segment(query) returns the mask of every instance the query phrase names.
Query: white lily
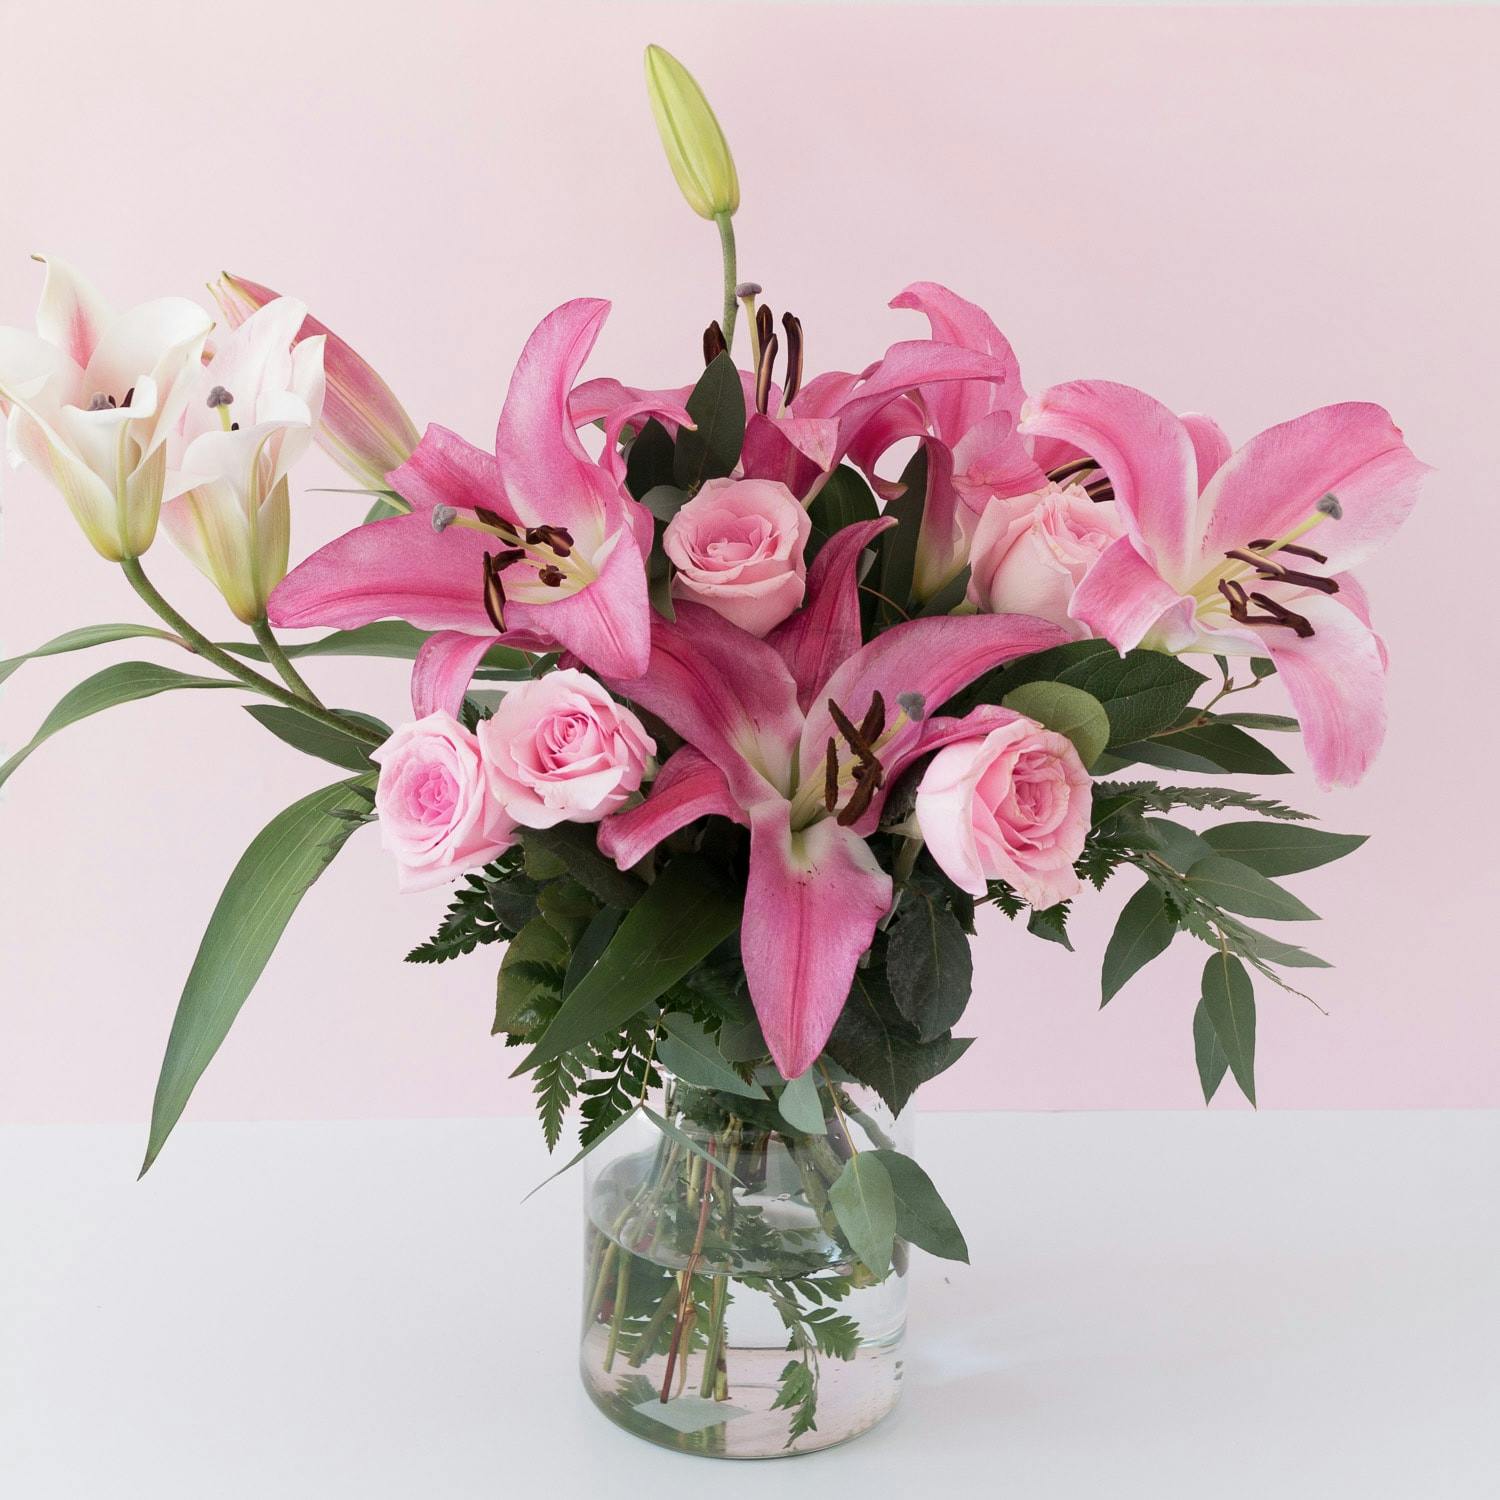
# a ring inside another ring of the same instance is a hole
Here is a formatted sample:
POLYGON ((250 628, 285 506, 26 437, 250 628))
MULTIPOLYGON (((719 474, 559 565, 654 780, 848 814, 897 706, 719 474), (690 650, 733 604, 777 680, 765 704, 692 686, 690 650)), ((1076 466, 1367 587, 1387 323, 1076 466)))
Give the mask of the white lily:
POLYGON ((264 306, 228 335, 191 383, 191 392, 169 447, 169 474, 163 524, 172 541, 214 582, 236 617, 252 625, 265 619, 267 598, 288 568, 290 527, 287 471, 314 441, 325 399, 324 336, 308 337, 292 346, 308 310, 302 303, 282 297, 264 306))
POLYGON ((199 370, 212 319, 201 307, 185 298, 160 298, 116 315, 85 279, 63 262, 36 257, 47 266, 35 332, 0 327, 0 409, 7 417, 7 449, 13 465, 29 461, 58 489, 96 551, 113 562, 138 557, 150 547, 156 533, 166 475, 166 440, 181 418, 185 379, 199 370))

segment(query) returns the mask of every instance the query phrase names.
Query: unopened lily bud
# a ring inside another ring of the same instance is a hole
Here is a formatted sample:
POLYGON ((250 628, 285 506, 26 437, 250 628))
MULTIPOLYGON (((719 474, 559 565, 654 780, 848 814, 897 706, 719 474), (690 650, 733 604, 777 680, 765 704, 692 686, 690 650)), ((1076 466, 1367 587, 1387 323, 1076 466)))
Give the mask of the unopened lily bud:
MULTIPOLYGON (((351 347, 312 316, 306 316, 293 343, 320 335, 325 336, 324 364, 326 387, 322 417, 316 437, 320 446, 361 485, 374 491, 388 488, 386 474, 407 462, 421 435, 393 392, 375 370, 351 347)), ((237 327, 259 308, 279 297, 277 291, 225 272, 209 288, 231 327, 237 327)))
POLYGON ((645 69, 649 99, 668 161, 685 199, 694 212, 707 219, 737 212, 740 199, 738 178, 730 150, 716 118, 700 87, 682 64, 662 48, 653 45, 646 48, 645 69))

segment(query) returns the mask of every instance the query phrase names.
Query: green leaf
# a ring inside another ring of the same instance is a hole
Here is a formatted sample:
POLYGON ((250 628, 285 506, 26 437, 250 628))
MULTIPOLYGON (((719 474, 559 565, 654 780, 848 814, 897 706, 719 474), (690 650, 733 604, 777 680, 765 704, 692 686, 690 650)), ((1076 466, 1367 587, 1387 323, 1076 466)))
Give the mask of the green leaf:
POLYGON ((879 1279, 889 1273, 896 1230, 895 1191, 889 1172, 876 1153, 867 1151, 850 1158, 829 1190, 829 1202, 839 1226, 858 1259, 879 1279))
POLYGON ((1312 820, 1312 815, 1289 807, 1279 801, 1233 788, 1210 786, 1185 787, 1163 786, 1151 781, 1097 782, 1095 788, 1095 798, 1120 806, 1133 805, 1143 811, 1169 811, 1179 807, 1203 810, 1232 808, 1256 813, 1267 818, 1303 822, 1312 820))
POLYGON ((1206 1104, 1211 1102, 1228 1068, 1228 1059, 1218 1039, 1204 1001, 1201 997, 1194 1011, 1193 1032, 1195 1059, 1206 1104))
POLYGON ((618 868, 613 861, 598 850, 594 826, 563 822, 549 829, 525 829, 522 840, 529 851, 534 846, 557 859, 580 884, 604 904, 624 909, 632 906, 647 888, 642 881, 618 868))
POLYGON ((730 475, 739 459, 745 434, 746 416, 743 386, 733 358, 723 351, 710 362, 685 405, 697 427, 678 430, 672 473, 677 486, 692 493, 708 479, 730 475))
POLYGON ((39 746, 62 729, 114 706, 178 689, 237 688, 241 685, 229 679, 214 679, 192 676, 150 662, 128 661, 109 666, 79 684, 66 694, 46 717, 30 741, 0 766, 0 787, 39 746))
POLYGON ((707 1162, 717 1171, 726 1175, 743 1184, 744 1179, 729 1170, 727 1163, 707 1151, 700 1142, 648 1106, 642 1105, 641 1111, 660 1131, 698 1157, 707 1162))
POLYGON ((410 508, 393 492, 378 495, 364 517, 362 524, 369 524, 376 521, 410 513, 410 508))
POLYGON ((1286 967, 1309 968, 1331 968, 1327 961, 1303 948, 1283 942, 1237 921, 1231 929, 1240 949, 1256 960, 1286 967))
POLYGON ((809 1070, 785 1085, 777 1101, 780 1115, 797 1133, 820 1136, 826 1134, 827 1126, 814 1071, 809 1070))
POLYGON ((686 490, 674 485, 657 485, 643 495, 640 502, 653 516, 656 520, 665 523, 670 522, 690 497, 686 490))
MULTIPOLYGON (((252 704, 245 706, 248 713, 274 736, 301 752, 349 770, 371 771, 370 745, 350 734, 343 734, 321 721, 313 719, 293 708, 274 704, 252 704)), ((387 736, 391 733, 389 726, 369 716, 346 710, 345 715, 387 736)))
POLYGON ((1232 858, 1267 876, 1288 875, 1318 867, 1349 854, 1366 842, 1366 836, 1337 834, 1302 826, 1246 821, 1219 825, 1206 831, 1202 837, 1214 851, 1232 858))
POLYGON ((1134 974, 1167 949, 1177 930, 1177 923, 1160 888, 1148 881, 1125 903, 1105 951, 1101 968, 1102 1006, 1108 1003, 1134 974))
POLYGON ((805 550, 805 560, 809 565, 817 553, 834 533, 848 525, 877 518, 880 512, 878 503, 869 486, 857 470, 845 464, 834 470, 806 508, 812 527, 805 550))
POLYGON ((768 1047, 757 1019, 753 1015, 740 1022, 726 1022, 719 1034, 719 1047, 726 1059, 732 1062, 745 1063, 758 1061, 768 1056, 768 1047))
POLYGON ((673 483, 674 445, 672 438, 660 421, 651 417, 631 443, 626 454, 626 488, 638 500, 653 489, 673 483))
POLYGON ((1119 753, 1136 761, 1165 768, 1213 774, 1220 771, 1243 774, 1290 774, 1290 768, 1266 747, 1239 728, 1216 720, 1203 724, 1196 722, 1202 717, 1196 713, 1184 716, 1181 727, 1150 739, 1119 746, 1119 753))
POLYGON ((370 778, 355 778, 316 791, 279 813, 253 840, 234 869, 208 923, 174 1016, 153 1104, 150 1132, 142 1173, 150 1168, 182 1113, 197 1082, 217 1050, 258 979, 303 896, 371 810, 370 778))
POLYGON ((658 998, 738 928, 742 896, 727 885, 717 867, 692 854, 673 859, 628 912, 607 949, 569 995, 538 1046, 518 1071, 523 1071, 620 1026, 658 998))
POLYGON ((969 1253, 964 1237, 952 1215, 925 1171, 910 1157, 888 1148, 861 1154, 875 1157, 885 1169, 893 1187, 895 1210, 895 1228, 898 1236, 938 1257, 968 1263, 969 1253))
POLYGON ((1166 819, 1146 818, 1143 822, 1161 855, 1172 868, 1184 874, 1199 860, 1216 851, 1195 831, 1166 819))
POLYGON ((1210 956, 1203 973, 1201 1004, 1235 1079, 1248 1100, 1255 1105, 1254 1062, 1256 1015, 1252 981, 1239 959, 1221 952, 1210 956))
POLYGON ((574 1167, 642 1110, 640 1105, 637 1108, 619 1116, 604 1130, 587 1143, 565 1163, 545 1178, 524 1195, 521 1202, 525 1203, 545 1186, 574 1167))
POLYGON ((507 946, 499 968, 496 991, 496 1008, 492 1034, 509 1034, 523 1039, 538 1033, 557 1008, 561 986, 552 976, 565 974, 570 955, 566 939, 540 914, 525 924, 507 946))
POLYGON ((968 940, 955 916, 921 889, 912 888, 891 928, 886 960, 886 973, 893 1001, 903 1017, 913 1026, 920 1041, 927 1042, 950 1030, 961 1017, 969 999, 972 985, 972 954, 968 940))
POLYGON ((1173 726, 1206 678, 1175 657, 1139 648, 1121 657, 1107 641, 1090 640, 1071 643, 1025 658, 988 677, 973 701, 998 703, 1018 686, 1035 681, 1055 681, 1086 691, 1102 705, 1110 723, 1110 745, 1125 745, 1173 726))
POLYGON ((666 1068, 692 1086, 759 1100, 767 1099, 766 1091, 758 1084, 744 1080, 728 1062, 702 1026, 690 1016, 681 1012, 672 1012, 663 1017, 662 1024, 666 1033, 657 1043, 657 1056, 666 1068))
POLYGON ((1093 764, 1110 740, 1111 724, 1103 705, 1088 692, 1061 682, 1037 682, 1022 685, 1004 696, 1003 706, 1037 722, 1071 741, 1085 767, 1093 764))
POLYGON ((1060 945, 1072 953, 1073 947, 1066 925, 1071 906, 1070 901, 1061 901, 1048 908, 1032 908, 1027 923, 1027 930, 1030 934, 1060 945))
POLYGON ((28 652, 5 660, 0 660, 0 683, 4 682, 27 662, 55 655, 67 653, 133 638, 154 638, 176 643, 178 638, 168 631, 157 627, 126 623, 87 626, 67 632, 28 652))
POLYGON ((1292 716, 1247 712, 1227 712, 1215 715, 1216 722, 1233 725, 1248 730, 1293 733, 1300 731, 1299 721, 1292 716))
POLYGON ((849 995, 828 1042, 827 1053, 857 1080, 874 1089, 895 1115, 900 1113, 915 1090, 959 1060, 969 1045, 969 1039, 938 1038, 922 1043, 896 1008, 883 975, 874 967, 857 971, 849 995))
POLYGON ((596 912, 574 947, 566 973, 563 988, 564 998, 570 993, 606 950, 625 915, 619 908, 606 906, 596 912))
POLYGON ((898 524, 880 535, 876 542, 875 585, 882 598, 877 601, 877 612, 883 623, 893 623, 912 613, 911 602, 918 544, 926 500, 927 478, 926 448, 922 445, 901 474, 902 494, 886 504, 883 514, 896 520, 898 524))
POLYGON ((551 881, 538 894, 538 905, 541 914, 562 936, 570 951, 579 941, 599 908, 598 904, 581 884, 569 879, 551 881))
POLYGON ((1245 864, 1217 853, 1196 862, 1186 875, 1187 884, 1200 896, 1226 911, 1255 918, 1279 920, 1316 920, 1318 915, 1297 898, 1245 864))

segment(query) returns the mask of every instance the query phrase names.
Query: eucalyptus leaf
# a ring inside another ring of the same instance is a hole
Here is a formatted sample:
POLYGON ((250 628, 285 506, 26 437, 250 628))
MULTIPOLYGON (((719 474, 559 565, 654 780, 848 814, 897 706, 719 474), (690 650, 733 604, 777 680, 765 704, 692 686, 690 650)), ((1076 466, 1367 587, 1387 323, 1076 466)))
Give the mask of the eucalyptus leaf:
POLYGON ((1185 873, 1199 860, 1215 852, 1214 848, 1201 836, 1193 830, 1164 818, 1147 818, 1143 821, 1162 856, 1171 867, 1181 873, 1185 873))
POLYGON ((1133 760, 1162 768, 1212 774, 1222 771, 1231 773, 1271 775, 1290 773, 1290 768, 1265 746, 1238 727, 1216 720, 1199 724, 1200 714, 1184 715, 1178 727, 1149 739, 1119 746, 1119 753, 1133 760))
POLYGON ((1194 864, 1186 875, 1187 884, 1199 895, 1226 911, 1255 918, 1292 921, 1317 919, 1317 914, 1298 899, 1246 864, 1219 854, 1212 854, 1194 864))
POLYGON ((806 1135, 826 1135, 827 1124, 821 1101, 815 1072, 811 1069, 785 1084, 777 1101, 779 1111, 782 1117, 796 1132, 806 1135))
POLYGON ((886 1170, 893 1188, 895 1208, 895 1228, 898 1236, 938 1257, 968 1263, 969 1253, 963 1234, 930 1178, 912 1158, 889 1148, 862 1154, 874 1156, 886 1170))
POLYGON ((1265 713, 1243 712, 1226 712, 1215 715, 1216 722, 1246 729, 1266 732, 1295 733, 1300 731, 1300 723, 1295 717, 1265 713))
POLYGON ((1211 1102, 1228 1068, 1228 1059, 1220 1043, 1204 1001, 1200 999, 1195 1009, 1193 1020, 1193 1032, 1195 1059, 1205 1103, 1211 1102))
POLYGON ((877 1278, 884 1278, 890 1270, 896 1232, 896 1204, 894 1187, 889 1173, 877 1152, 866 1151, 850 1158, 829 1190, 829 1202, 840 1229, 857 1257, 877 1278))
POLYGON ((1166 950, 1179 928, 1163 893, 1155 883, 1148 881, 1127 901, 1121 912, 1104 954, 1101 971, 1102 1006, 1108 1003, 1134 974, 1166 950))
POLYGON ((1232 955, 1221 952, 1210 956, 1203 972, 1201 1003, 1237 1083, 1252 1105, 1256 1103, 1254 1073, 1256 1014, 1252 982, 1242 963, 1232 955))
POLYGON ((356 778, 318 790, 279 813, 253 840, 234 869, 208 923, 174 1016, 153 1104, 150 1132, 142 1173, 150 1168, 182 1113, 200 1076, 212 1059, 261 974, 303 896, 372 809, 369 778, 356 778))
POLYGON ((1034 682, 1022 685, 1005 696, 1003 706, 1037 722, 1070 740, 1086 768, 1093 765, 1110 740, 1111 728, 1109 717, 1100 701, 1084 690, 1061 682, 1034 682))
POLYGON ((86 679, 63 696, 29 741, 0 766, 1 787, 35 750, 61 730, 112 707, 179 689, 206 689, 241 688, 234 680, 192 676, 154 663, 139 661, 115 663, 86 679))
POLYGON ((758 1084, 744 1080, 728 1062, 703 1027, 684 1012, 670 1012, 661 1019, 665 1033, 657 1043, 657 1055, 663 1065, 680 1078, 693 1086, 757 1100, 766 1100, 766 1091, 758 1084))
POLYGON ((1266 876, 1288 875, 1316 868, 1349 854, 1366 842, 1366 836, 1338 834, 1300 825, 1253 821, 1220 824, 1206 831, 1202 837, 1213 851, 1230 857, 1266 876))

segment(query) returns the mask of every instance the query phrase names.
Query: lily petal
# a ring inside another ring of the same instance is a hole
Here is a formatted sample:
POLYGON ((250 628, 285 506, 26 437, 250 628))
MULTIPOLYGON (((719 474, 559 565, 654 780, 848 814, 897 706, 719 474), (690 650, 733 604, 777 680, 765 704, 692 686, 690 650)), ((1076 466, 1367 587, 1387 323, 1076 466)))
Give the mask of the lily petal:
POLYGON ((785 1078, 799 1077, 818 1058, 846 1000, 858 960, 870 945, 877 924, 889 907, 893 887, 864 840, 827 818, 793 834, 786 802, 765 803, 752 815, 752 848, 741 936, 741 952, 751 998, 774 1061, 785 1078))
POLYGON ((1309 543, 1327 556, 1334 570, 1355 567, 1394 532, 1414 506, 1427 466, 1413 455, 1384 407, 1366 403, 1344 403, 1324 407, 1261 432, 1237 451, 1219 471, 1202 496, 1203 559, 1215 558, 1254 539, 1279 537, 1310 516, 1321 497, 1334 493, 1343 512, 1340 519, 1319 525, 1309 543))
POLYGON ((1170 649, 1181 649, 1192 637, 1193 602, 1167 581, 1144 559, 1128 536, 1110 543, 1073 593, 1068 614, 1085 624, 1094 635, 1109 641, 1122 653, 1135 649, 1158 624, 1172 643, 1170 649))
POLYGON ((788 793, 802 715, 797 705, 795 680, 774 647, 736 627, 707 607, 683 601, 676 605, 676 622, 652 619, 650 659, 644 675, 631 679, 603 673, 612 689, 655 714, 720 767, 737 802, 747 809, 768 798, 784 799, 788 793))
POLYGON ((1181 575, 1195 554, 1190 535, 1199 490, 1194 445, 1186 425, 1171 410, 1136 388, 1105 381, 1075 381, 1049 388, 1026 407, 1020 426, 1021 433, 1063 439, 1096 459, 1111 480, 1118 511, 1141 552, 1164 574, 1181 575))
POLYGON ((717 814, 743 825, 749 820, 730 792, 722 771, 692 746, 683 746, 670 756, 660 770, 645 801, 604 820, 598 832, 598 847, 624 870, 630 868, 667 837, 700 817, 717 814))
POLYGON ((418 511, 429 511, 438 503, 469 510, 481 507, 493 508, 508 519, 514 519, 502 488, 499 464, 494 457, 443 426, 430 424, 408 459, 384 477, 391 488, 418 511))
POLYGON ((45 266, 45 281, 36 319, 37 332, 41 338, 61 349, 81 368, 86 368, 105 330, 116 319, 113 310, 87 279, 68 263, 52 257, 38 255, 34 258, 45 266))
POLYGON ((780 654, 796 681, 798 701, 805 712, 839 664, 861 648, 861 626, 858 587, 858 564, 864 551, 879 533, 897 524, 895 517, 880 517, 839 528, 818 553, 808 574, 805 604, 766 638, 780 654))
POLYGON ((410 688, 414 717, 419 720, 435 712, 444 712, 457 719, 466 693, 479 662, 498 638, 493 632, 484 637, 453 631, 440 631, 430 636, 420 647, 414 664, 410 688))
POLYGON ((1228 459, 1232 451, 1230 441, 1218 423, 1210 417, 1197 413, 1181 413, 1181 420, 1188 433, 1194 449, 1197 471, 1197 481, 1200 492, 1228 459))
POLYGON ((752 412, 748 421, 740 462, 744 477, 779 481, 800 499, 807 499, 842 457, 839 423, 831 418, 795 416, 771 418, 752 412))
POLYGON ((1314 595, 1297 599, 1295 609, 1313 624, 1316 634, 1304 639, 1284 627, 1262 627, 1259 631, 1293 702, 1315 775, 1322 788, 1353 785, 1361 779, 1378 752, 1385 734, 1384 652, 1373 632, 1354 612, 1333 598, 1314 595))
MULTIPOLYGON (((1052 624, 1024 615, 935 616, 899 624, 880 634, 836 670, 809 712, 801 741, 800 764, 805 768, 820 765, 828 739, 837 735, 826 704, 830 698, 855 721, 861 720, 878 690, 893 717, 901 694, 919 693, 934 710, 989 669, 1019 657, 1067 642, 1070 635, 1052 624)), ((893 733, 881 753, 883 762, 900 756, 921 737, 921 721, 913 721, 893 733)))

